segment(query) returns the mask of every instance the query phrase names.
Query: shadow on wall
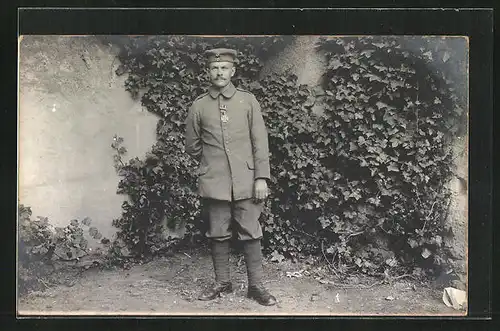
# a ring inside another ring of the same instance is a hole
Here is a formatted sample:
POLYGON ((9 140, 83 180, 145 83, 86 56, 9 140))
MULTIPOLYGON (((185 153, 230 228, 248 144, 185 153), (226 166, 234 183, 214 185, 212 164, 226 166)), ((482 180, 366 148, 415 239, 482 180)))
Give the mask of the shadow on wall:
POLYGON ((108 45, 101 44, 94 36, 24 36, 20 42, 19 149, 19 202, 33 208, 34 216, 47 216, 55 226, 66 226, 71 219, 89 217, 104 236, 111 237, 115 231, 112 225, 112 219, 121 216, 121 205, 125 198, 116 194, 119 179, 113 167, 112 139, 115 134, 124 137, 129 157, 143 157, 156 140, 155 133, 157 118, 143 109, 139 101, 134 101, 124 87, 125 76, 116 76, 115 71, 119 64, 116 54, 117 50, 108 45))

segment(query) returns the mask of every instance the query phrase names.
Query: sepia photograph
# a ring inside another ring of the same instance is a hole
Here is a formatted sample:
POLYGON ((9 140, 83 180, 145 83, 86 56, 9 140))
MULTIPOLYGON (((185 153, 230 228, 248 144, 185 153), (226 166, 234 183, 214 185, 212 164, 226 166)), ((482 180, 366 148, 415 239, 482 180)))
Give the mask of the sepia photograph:
POLYGON ((46 315, 250 316, 254 315, 381 316, 466 316, 468 308, 468 208, 469 38, 457 35, 20 35, 18 42, 18 139, 17 316, 46 315))

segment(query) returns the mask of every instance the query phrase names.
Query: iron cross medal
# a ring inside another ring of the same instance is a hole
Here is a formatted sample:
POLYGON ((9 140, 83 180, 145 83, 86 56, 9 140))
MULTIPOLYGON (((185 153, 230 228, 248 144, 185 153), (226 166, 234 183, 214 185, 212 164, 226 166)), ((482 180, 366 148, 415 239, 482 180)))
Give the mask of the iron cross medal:
POLYGON ((226 112, 227 108, 227 106, 225 105, 220 105, 221 116, 221 120, 223 123, 227 123, 229 119, 226 112))

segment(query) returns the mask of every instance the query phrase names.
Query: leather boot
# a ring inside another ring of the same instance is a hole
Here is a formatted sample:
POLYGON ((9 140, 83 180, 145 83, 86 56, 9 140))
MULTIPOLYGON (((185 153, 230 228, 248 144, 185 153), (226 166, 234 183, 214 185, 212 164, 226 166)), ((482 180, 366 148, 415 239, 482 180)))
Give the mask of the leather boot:
POLYGON ((277 302, 276 298, 272 295, 265 289, 263 285, 259 284, 261 285, 253 285, 249 286, 247 297, 255 300, 260 304, 266 306, 271 306, 276 304, 277 302))
POLYGON ((223 294, 231 293, 232 291, 232 283, 228 282, 229 283, 218 283, 213 287, 206 290, 197 298, 202 301, 206 301, 213 300, 220 296, 220 294, 225 293, 223 294))

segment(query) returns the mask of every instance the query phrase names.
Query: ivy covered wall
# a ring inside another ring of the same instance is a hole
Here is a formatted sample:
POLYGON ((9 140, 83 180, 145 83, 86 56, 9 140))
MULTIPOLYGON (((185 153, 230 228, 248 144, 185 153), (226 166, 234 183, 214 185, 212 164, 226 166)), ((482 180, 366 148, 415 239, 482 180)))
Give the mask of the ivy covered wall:
MULTIPOLYGON (((413 270, 417 274, 423 270, 437 271, 451 263, 449 249, 445 243, 452 236, 447 225, 453 196, 450 183, 456 170, 456 156, 453 151, 458 137, 466 135, 466 43, 465 39, 376 37, 317 39, 313 50, 321 57, 327 68, 315 86, 301 84, 292 60, 291 70, 274 70, 285 67, 287 50, 296 50, 297 39, 280 37, 219 39, 175 36, 110 40, 122 47, 120 72, 130 74, 125 85, 133 96, 140 97, 147 109, 161 118, 157 129, 158 139, 146 159, 136 159, 118 168, 122 178, 118 192, 130 195, 131 200, 124 204, 124 215, 113 222, 123 243, 139 254, 154 254, 173 244, 161 229, 186 226, 185 240, 202 241, 203 218, 199 211, 199 202, 193 192, 196 180, 192 175, 197 165, 183 153, 184 118, 193 97, 203 92, 207 85, 202 52, 207 48, 221 46, 236 48, 241 54, 235 84, 252 91, 261 103, 270 134, 271 160, 273 166, 272 195, 262 219, 265 226, 265 249, 275 259, 296 258, 304 254, 324 254, 330 257, 341 272, 354 268, 369 273, 377 273, 388 268, 413 270), (321 105, 321 111, 313 111, 314 105, 321 105)), ((302 69, 311 62, 303 61, 302 69)))

